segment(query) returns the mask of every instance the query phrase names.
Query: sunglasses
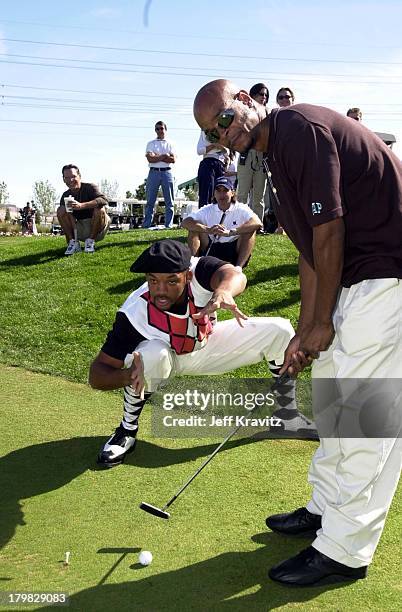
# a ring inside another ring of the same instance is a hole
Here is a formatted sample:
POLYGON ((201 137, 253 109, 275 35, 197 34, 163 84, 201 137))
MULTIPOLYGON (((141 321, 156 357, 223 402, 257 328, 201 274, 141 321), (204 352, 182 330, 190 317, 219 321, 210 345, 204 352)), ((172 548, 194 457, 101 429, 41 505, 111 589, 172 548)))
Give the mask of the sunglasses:
POLYGON ((278 100, 288 99, 288 100, 292 99, 292 96, 290 95, 279 95, 278 98, 278 100))
POLYGON ((166 129, 163 127, 156 127, 155 130, 155 131, 159 132, 157 131, 163 131, 166 129))
MULTIPOLYGON (((218 127, 226 129, 231 125, 234 119, 235 113, 234 109, 228 109, 221 112, 218 117, 217 122, 218 127)), ((220 139, 220 135, 217 129, 215 128, 211 130, 205 130, 205 134, 209 141, 212 143, 218 142, 220 139)))

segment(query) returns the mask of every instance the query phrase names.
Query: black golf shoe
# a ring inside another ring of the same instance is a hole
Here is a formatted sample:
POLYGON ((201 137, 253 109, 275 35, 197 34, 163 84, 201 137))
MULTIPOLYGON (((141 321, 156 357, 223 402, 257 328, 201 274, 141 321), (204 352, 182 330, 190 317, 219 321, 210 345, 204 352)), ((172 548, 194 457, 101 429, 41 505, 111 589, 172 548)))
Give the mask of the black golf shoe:
POLYGON ((321 528, 321 517, 322 516, 310 513, 305 507, 297 509, 293 512, 289 513, 278 514, 267 517, 266 524, 271 530, 281 534, 308 537, 315 537, 317 530, 321 528))
POLYGON ((337 562, 310 546, 302 551, 297 555, 271 568, 268 575, 273 580, 280 583, 285 586, 318 586, 356 580, 365 578, 367 574, 367 567, 352 568, 341 563, 337 562))
POLYGON ((107 441, 100 452, 97 459, 97 463, 103 467, 110 468, 119 465, 124 462, 125 456, 134 450, 136 442, 136 437, 131 434, 134 433, 121 426, 116 428, 114 433, 107 441))

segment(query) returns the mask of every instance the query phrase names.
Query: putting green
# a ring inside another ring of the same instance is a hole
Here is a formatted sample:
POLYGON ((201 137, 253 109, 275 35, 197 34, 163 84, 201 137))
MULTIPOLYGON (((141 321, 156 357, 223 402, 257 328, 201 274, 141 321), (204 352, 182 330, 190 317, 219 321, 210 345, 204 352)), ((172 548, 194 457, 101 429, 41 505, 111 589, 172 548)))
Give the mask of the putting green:
POLYGON ((2 419, 3 426, 0 465, 1 576, 1 591, 69 592, 72 610, 124 610, 175 611, 296 609, 301 610, 395 610, 399 608, 401 588, 399 572, 401 494, 397 494, 368 580, 339 588, 296 590, 285 589, 267 580, 267 568, 308 545, 308 541, 285 539, 264 529, 265 514, 301 506, 309 495, 306 472, 315 443, 296 441, 231 441, 176 502, 168 522, 149 516, 137 507, 142 500, 160 506, 171 496, 216 446, 216 440, 165 440, 151 438, 149 411, 145 411, 136 452, 130 456, 126 464, 108 471, 97 471, 95 460, 99 447, 119 421, 121 402, 119 394, 95 392, 84 385, 15 368, 0 366, 2 419), (140 549, 150 550, 155 558, 150 566, 142 567, 136 562, 140 549), (66 550, 71 553, 69 567, 62 566, 66 550))

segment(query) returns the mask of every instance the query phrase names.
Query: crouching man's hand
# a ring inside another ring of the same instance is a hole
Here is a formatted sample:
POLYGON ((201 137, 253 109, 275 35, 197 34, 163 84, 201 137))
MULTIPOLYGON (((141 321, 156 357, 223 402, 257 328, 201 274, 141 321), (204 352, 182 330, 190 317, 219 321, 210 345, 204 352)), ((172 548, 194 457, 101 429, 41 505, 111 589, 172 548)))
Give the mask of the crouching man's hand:
POLYGON ((142 360, 141 356, 139 352, 133 352, 133 361, 132 365, 128 369, 129 377, 129 381, 128 383, 141 398, 144 399, 145 384, 144 369, 142 360))

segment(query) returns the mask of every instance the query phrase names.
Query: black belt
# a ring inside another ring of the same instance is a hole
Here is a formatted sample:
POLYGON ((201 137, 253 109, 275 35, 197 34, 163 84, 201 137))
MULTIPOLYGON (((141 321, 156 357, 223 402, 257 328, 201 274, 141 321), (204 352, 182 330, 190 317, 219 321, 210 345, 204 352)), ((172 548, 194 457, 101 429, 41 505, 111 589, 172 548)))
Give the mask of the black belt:
POLYGON ((162 168, 151 167, 150 170, 159 171, 168 171, 172 169, 170 167, 166 167, 162 168))

